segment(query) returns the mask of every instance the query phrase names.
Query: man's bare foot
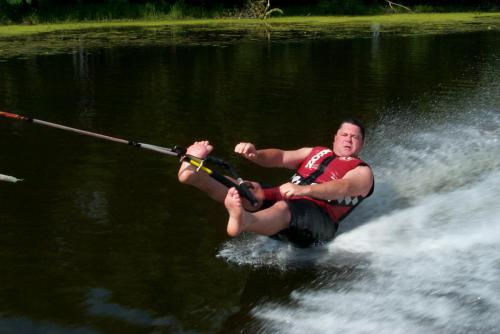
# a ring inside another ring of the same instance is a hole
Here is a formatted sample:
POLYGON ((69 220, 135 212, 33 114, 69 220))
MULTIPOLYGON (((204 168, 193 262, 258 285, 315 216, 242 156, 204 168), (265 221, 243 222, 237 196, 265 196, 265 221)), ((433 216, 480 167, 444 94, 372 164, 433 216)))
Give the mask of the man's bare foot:
MULTIPOLYGON (((213 146, 207 141, 199 141, 194 143, 187 148, 186 154, 202 159, 206 157, 213 149, 213 146)), ((178 178, 181 183, 190 184, 195 184, 197 179, 197 175, 196 168, 188 163, 183 162, 179 170, 178 174, 178 178)))
POLYGON ((229 218, 227 226, 227 231, 228 235, 234 237, 240 234, 244 230, 245 224, 245 211, 243 208, 240 196, 237 190, 233 187, 234 188, 230 188, 225 199, 224 203, 229 214, 229 218))
POLYGON ((210 141, 197 141, 199 142, 194 142, 192 145, 187 148, 186 154, 202 159, 206 157, 213 149, 213 146, 208 142, 210 141))

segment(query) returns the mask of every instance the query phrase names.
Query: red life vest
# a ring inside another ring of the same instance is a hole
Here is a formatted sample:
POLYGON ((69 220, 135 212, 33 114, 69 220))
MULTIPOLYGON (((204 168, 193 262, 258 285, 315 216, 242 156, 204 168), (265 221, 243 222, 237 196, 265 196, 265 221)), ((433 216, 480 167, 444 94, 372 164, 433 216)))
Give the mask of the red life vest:
MULTIPOLYGON (((300 165, 297 171, 291 178, 291 183, 302 185, 317 184, 343 178, 345 174, 359 166, 368 166, 365 162, 358 158, 350 157, 337 157, 330 149, 323 147, 314 147, 311 152, 300 165)), ((372 184, 372 188, 366 197, 361 196, 349 197, 333 200, 324 200, 303 196, 293 196, 292 199, 304 198, 314 202, 325 210, 334 222, 338 223, 350 213, 356 206, 373 193, 374 186, 372 184)), ((265 189, 266 199, 272 199, 275 201, 282 199, 278 187, 267 191, 265 189)))

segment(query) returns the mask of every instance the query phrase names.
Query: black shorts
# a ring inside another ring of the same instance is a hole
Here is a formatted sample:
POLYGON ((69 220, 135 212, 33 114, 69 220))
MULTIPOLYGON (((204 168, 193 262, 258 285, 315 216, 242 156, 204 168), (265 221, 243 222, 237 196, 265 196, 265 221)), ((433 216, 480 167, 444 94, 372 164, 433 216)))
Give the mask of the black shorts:
POLYGON ((320 207, 313 202, 306 199, 288 200, 287 203, 291 213, 291 221, 289 227, 272 236, 274 239, 285 240, 289 241, 299 247, 306 247, 324 243, 333 239, 337 230, 338 225, 330 217, 325 210, 320 207))

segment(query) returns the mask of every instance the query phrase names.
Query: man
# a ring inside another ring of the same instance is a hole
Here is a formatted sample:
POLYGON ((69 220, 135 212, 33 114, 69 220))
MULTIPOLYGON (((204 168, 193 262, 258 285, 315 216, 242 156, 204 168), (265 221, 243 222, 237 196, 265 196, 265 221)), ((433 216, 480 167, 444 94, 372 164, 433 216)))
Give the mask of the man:
MULTIPOLYGON (((259 150, 251 143, 239 143, 235 148, 235 152, 255 163, 264 167, 282 167, 298 171, 291 181, 275 188, 263 189, 256 183, 252 183, 254 193, 259 202, 259 211, 249 211, 250 207, 241 198, 235 188, 228 189, 204 173, 197 173, 195 168, 187 163, 182 164, 178 174, 180 182, 192 185, 204 191, 214 199, 225 204, 229 214, 227 232, 231 237, 247 231, 263 235, 285 238, 301 248, 333 239, 339 222, 364 199, 373 193, 374 179, 371 168, 358 157, 363 147, 365 134, 364 126, 358 120, 348 119, 342 122, 335 135, 332 150, 322 147, 307 147, 296 150, 266 149, 259 150)), ((186 153, 203 159, 213 148, 208 141, 196 142, 188 148, 186 153)))

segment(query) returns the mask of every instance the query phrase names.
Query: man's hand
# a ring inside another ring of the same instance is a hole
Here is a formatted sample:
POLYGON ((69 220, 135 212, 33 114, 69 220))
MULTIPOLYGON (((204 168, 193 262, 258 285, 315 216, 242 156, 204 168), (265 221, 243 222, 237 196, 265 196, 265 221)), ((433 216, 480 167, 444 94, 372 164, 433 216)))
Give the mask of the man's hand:
POLYGON ((235 152, 241 155, 247 159, 252 160, 256 158, 257 156, 257 150, 255 146, 251 143, 241 142, 235 146, 234 152, 235 152))
POLYGON ((250 186, 250 190, 257 200, 258 204, 257 207, 253 207, 246 199, 243 202, 243 207, 248 211, 252 212, 257 211, 261 208, 264 201, 264 192, 260 184, 256 182, 246 181, 251 184, 250 186))
POLYGON ((286 183, 282 185, 281 185, 279 189, 282 196, 287 199, 291 198, 293 196, 307 196, 308 194, 309 186, 305 185, 298 185, 291 183, 286 183))

